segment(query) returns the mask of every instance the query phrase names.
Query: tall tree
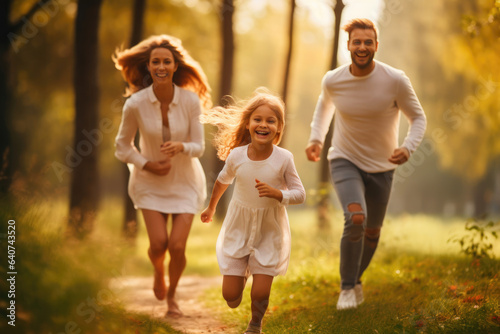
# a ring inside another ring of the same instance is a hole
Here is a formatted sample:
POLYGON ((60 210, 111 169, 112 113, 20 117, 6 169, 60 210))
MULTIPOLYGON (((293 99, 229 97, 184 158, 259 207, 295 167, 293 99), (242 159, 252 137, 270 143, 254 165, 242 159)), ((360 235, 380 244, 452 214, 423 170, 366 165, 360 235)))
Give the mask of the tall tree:
MULTIPOLYGON (((329 214, 330 202, 330 190, 329 162, 327 158, 328 149, 332 139, 333 131, 333 122, 330 127, 324 142, 320 163, 321 163, 320 171, 319 192, 318 215, 318 227, 321 229, 326 229, 330 228, 330 218, 329 214)), ((345 6, 342 0, 338 0, 333 8, 335 18, 333 48, 330 69, 335 69, 338 65, 338 54, 341 18, 343 10, 345 6)))
MULTIPOLYGON (((123 232, 124 235, 130 242, 136 239, 138 231, 137 214, 132 201, 127 191, 130 172, 126 164, 121 164, 123 165, 125 190, 123 196, 125 211, 124 209, 123 232)), ((139 43, 143 37, 144 16, 146 5, 146 0, 134 0, 132 15, 132 28, 130 40, 130 45, 131 47, 139 43)), ((138 141, 136 137, 136 142, 138 141)))
MULTIPOLYGON (((221 21, 222 50, 219 94, 219 103, 223 106, 229 102, 224 99, 224 97, 230 95, 232 91, 234 62, 234 54, 235 46, 234 39, 233 18, 235 9, 233 0, 223 0, 220 10, 221 21)), ((218 205, 218 209, 216 215, 219 220, 224 217, 228 207, 229 197, 227 191, 221 198, 218 205)), ((222 168, 224 164, 218 158, 214 158, 214 175, 216 175, 222 168)))
MULTIPOLYGON (((282 96, 283 100, 286 106, 287 104, 288 91, 291 63, 293 51, 293 43, 294 25, 294 21, 296 5, 296 0, 290 0, 290 12, 288 28, 288 47, 285 64, 285 68, 283 81, 282 96)), ((285 136, 286 132, 284 132, 281 142, 281 146, 284 146, 285 140, 285 136)), ((286 113, 285 117, 288 118, 288 113, 286 113)))
POLYGON ((74 59, 75 57, 74 70, 75 108, 75 124, 74 133, 73 156, 76 165, 72 174, 70 196, 70 211, 69 226, 71 233, 78 237, 83 237, 92 231, 99 200, 98 145, 102 138, 98 138, 99 118, 98 51, 98 36, 100 16, 100 11, 102 0, 79 0, 77 8, 77 14, 75 24, 74 59))
POLYGON ((50 0, 42 0, 32 5, 28 11, 15 22, 10 23, 10 16, 13 0, 3 0, 0 4, 0 196, 7 196, 10 185, 12 181, 13 163, 11 148, 11 141, 9 128, 10 120, 9 114, 11 105, 11 98, 13 94, 12 88, 9 84, 9 75, 11 52, 18 52, 19 48, 28 42, 33 24, 31 20, 34 14, 50 0))

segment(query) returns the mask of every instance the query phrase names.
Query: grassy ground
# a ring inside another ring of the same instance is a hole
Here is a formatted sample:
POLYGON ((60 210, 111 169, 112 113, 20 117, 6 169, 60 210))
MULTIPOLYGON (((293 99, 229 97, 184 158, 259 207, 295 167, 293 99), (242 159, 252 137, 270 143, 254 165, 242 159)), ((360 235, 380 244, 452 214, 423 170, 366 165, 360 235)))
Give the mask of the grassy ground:
MULTIPOLYGON (((276 278, 264 327, 265 333, 499 333, 500 293, 499 260, 474 261, 460 254, 458 244, 446 242, 450 237, 463 231, 464 221, 459 219, 445 221, 436 217, 412 215, 389 218, 384 229, 379 250, 364 278, 366 302, 356 310, 339 312, 335 308, 339 290, 338 259, 339 242, 342 226, 340 213, 334 213, 332 231, 318 233, 315 226, 315 213, 311 210, 289 210, 294 245, 287 276, 276 278)), ((93 235, 85 242, 74 242, 65 237, 66 203, 53 201, 42 204, 25 206, 6 205, 0 210, 2 234, 7 230, 6 223, 8 219, 16 219, 16 300, 17 310, 16 328, 8 327, 5 321, 0 322, 0 333, 178 333, 163 322, 143 316, 127 313, 108 287, 109 279, 122 275, 151 276, 152 270, 146 252, 148 242, 143 223, 134 247, 128 246, 121 237, 121 213, 119 201, 107 201, 103 203, 93 235)), ((216 224, 202 224, 196 216, 187 248, 188 266, 185 273, 207 276, 219 275, 215 254, 215 243, 220 226, 216 224)), ((242 306, 232 311, 224 304, 219 288, 207 292, 205 299, 208 307, 223 313, 224 321, 239 325, 241 331, 246 326, 250 312, 248 286, 242 306)), ((1 307, 4 311, 8 300, 2 291, 0 298, 1 307)), ((2 252, 7 253, 5 239, 2 239, 2 252)), ((2 272, 6 272, 5 264, 1 263, 2 272)), ((500 249, 496 245, 497 257, 500 249)))
POLYGON ((115 228, 116 210, 103 210, 96 224, 95 232, 85 243, 66 238, 65 218, 67 207, 64 202, 52 201, 47 203, 21 206, 2 202, 0 206, 1 250, 3 254, 7 254, 7 220, 15 220, 16 231, 15 250, 15 269, 17 273, 15 281, 15 298, 8 297, 5 273, 9 271, 6 266, 7 258, 3 256, 0 265, 2 276, 0 303, 2 311, 2 321, 0 321, 0 333, 46 334, 76 333, 118 333, 122 334, 151 333, 178 333, 164 322, 141 315, 128 314, 110 288, 109 283, 110 279, 125 275, 126 264, 131 260, 139 269, 142 260, 136 256, 136 249, 128 247, 115 228), (6 309, 11 301, 15 300, 16 310, 15 327, 7 324, 6 309))
MULTIPOLYGON (((330 232, 316 233, 312 211, 290 211, 290 215, 293 237, 293 248, 289 270, 286 276, 275 278, 269 309, 264 321, 264 333, 271 333, 500 333, 500 261, 486 259, 476 261, 459 254, 459 244, 446 242, 454 235, 460 235, 465 222, 459 219, 447 221, 428 216, 402 216, 389 218, 384 228, 378 252, 364 278, 365 302, 357 310, 336 311, 336 303, 339 292, 339 240, 341 233, 342 218, 338 213, 334 214, 334 226, 330 232)), ((225 310, 225 322, 240 323, 242 331, 249 320, 250 311, 249 290, 247 285, 244 301, 238 309, 232 310, 226 307, 218 291, 209 291, 206 300, 213 300, 211 306, 225 310)))

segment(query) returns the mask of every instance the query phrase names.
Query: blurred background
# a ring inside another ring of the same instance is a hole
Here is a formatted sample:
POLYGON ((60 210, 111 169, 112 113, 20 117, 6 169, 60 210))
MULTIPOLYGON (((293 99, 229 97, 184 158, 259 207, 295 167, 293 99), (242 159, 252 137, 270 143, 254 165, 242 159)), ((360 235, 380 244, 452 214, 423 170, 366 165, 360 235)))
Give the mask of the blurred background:
MULTIPOLYGON (((221 96, 228 93, 238 98, 247 98, 257 86, 266 86, 286 98, 288 120, 283 145, 294 154, 296 166, 308 193, 307 206, 315 206, 322 191, 326 191, 335 207, 335 196, 320 179, 321 164, 307 161, 304 151, 307 144, 312 116, 319 93, 322 77, 337 59, 339 65, 351 62, 347 47, 347 34, 341 30, 338 36, 338 57, 334 58, 336 7, 340 26, 355 17, 368 17, 378 24, 380 44, 376 59, 403 70, 410 78, 428 118, 428 129, 422 145, 409 162, 397 169, 390 209, 391 213, 423 213, 447 216, 480 216, 500 212, 500 22, 500 2, 493 0, 439 0, 428 2, 408 0, 303 0, 289 1, 251 0, 224 1, 208 0, 99 0, 85 1, 63 0, 2 0, 2 26, 3 32, 1 82, 2 193, 21 201, 31 199, 64 201, 72 209, 97 210, 105 199, 124 197, 127 181, 124 165, 114 157, 114 141, 120 121, 125 83, 110 58, 117 48, 130 46, 133 42, 154 34, 169 34, 181 39, 185 47, 206 72, 211 87, 214 106, 219 104, 221 96)), ((202 160, 207 176, 209 191, 218 171, 215 153, 210 144, 213 129, 206 126, 207 148, 202 160)), ((407 131, 406 118, 401 117, 401 143, 407 131)))

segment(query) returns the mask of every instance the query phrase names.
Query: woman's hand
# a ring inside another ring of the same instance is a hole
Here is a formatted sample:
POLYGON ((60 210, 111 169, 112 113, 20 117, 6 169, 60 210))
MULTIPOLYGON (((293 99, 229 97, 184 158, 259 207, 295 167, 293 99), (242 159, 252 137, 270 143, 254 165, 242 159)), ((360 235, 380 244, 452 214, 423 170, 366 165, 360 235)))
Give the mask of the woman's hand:
POLYGON ((215 213, 215 209, 210 209, 212 208, 208 207, 201 213, 201 221, 204 223, 208 223, 212 221, 213 216, 215 213))
POLYGON ((259 193, 259 197, 266 197, 275 199, 281 202, 283 198, 283 195, 281 191, 277 189, 272 187, 267 184, 256 179, 255 178, 256 183, 255 187, 258 191, 259 193))
POLYGON ((149 161, 144 165, 143 169, 154 174, 161 176, 167 175, 169 172, 171 168, 171 164, 169 158, 168 160, 156 161, 149 161))
POLYGON ((168 157, 172 157, 179 153, 184 151, 184 147, 182 143, 183 142, 175 142, 170 141, 163 143, 161 146, 160 151, 168 157))

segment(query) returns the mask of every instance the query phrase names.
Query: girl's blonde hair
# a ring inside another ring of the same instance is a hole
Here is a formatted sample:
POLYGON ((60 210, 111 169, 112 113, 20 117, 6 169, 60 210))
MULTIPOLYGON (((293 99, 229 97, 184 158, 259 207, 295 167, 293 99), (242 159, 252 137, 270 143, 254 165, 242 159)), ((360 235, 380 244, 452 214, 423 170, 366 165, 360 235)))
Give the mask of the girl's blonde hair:
POLYGON ((203 113, 201 117, 201 122, 217 126, 218 130, 214 136, 213 143, 217 151, 217 156, 224 162, 231 151, 236 147, 245 145, 251 142, 249 130, 246 127, 250 120, 252 113, 260 106, 265 105, 275 112, 278 120, 278 130, 273 142, 277 146, 281 140, 285 124, 285 105, 281 98, 273 94, 267 88, 261 87, 255 91, 253 95, 249 100, 225 107, 219 106, 203 113))
POLYGON ((122 50, 117 49, 112 57, 116 68, 122 72, 122 76, 128 84, 128 88, 126 89, 125 96, 129 96, 134 93, 151 85, 153 81, 147 67, 152 50, 161 47, 170 50, 178 67, 173 77, 173 82, 179 86, 195 92, 199 97, 204 107, 208 109, 211 105, 210 87, 207 80, 206 76, 198 62, 193 59, 184 48, 180 39, 167 35, 155 35, 146 39, 129 49, 122 50))

